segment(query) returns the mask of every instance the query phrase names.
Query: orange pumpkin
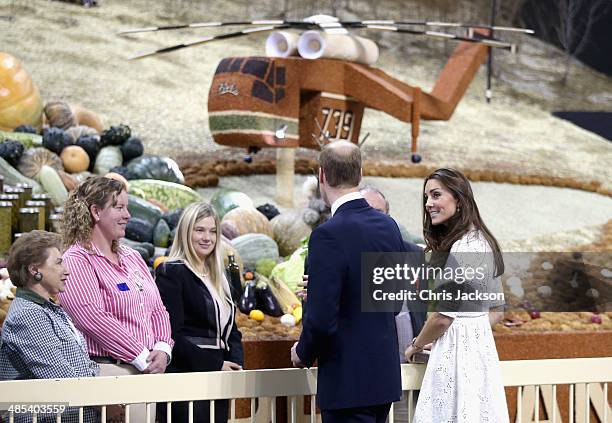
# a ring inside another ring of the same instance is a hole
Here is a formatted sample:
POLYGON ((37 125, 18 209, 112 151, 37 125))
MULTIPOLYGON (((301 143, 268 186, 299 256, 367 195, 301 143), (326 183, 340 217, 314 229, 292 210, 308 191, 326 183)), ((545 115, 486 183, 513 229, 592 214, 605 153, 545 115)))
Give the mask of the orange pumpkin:
POLYGON ((30 76, 21 65, 19 61, 8 53, 0 52, 0 130, 11 131, 19 125, 31 125, 40 129, 42 122, 42 117, 43 103, 39 92, 32 80, 30 76))
POLYGON ((272 237, 273 235, 272 227, 266 216, 254 208, 248 207, 236 207, 225 214, 222 220, 223 224, 229 222, 235 227, 239 236, 250 233, 260 233, 272 237))
POLYGON ((74 145, 64 148, 60 156, 62 160, 65 170, 70 173, 76 173, 84 171, 88 169, 90 162, 89 156, 82 147, 74 145))

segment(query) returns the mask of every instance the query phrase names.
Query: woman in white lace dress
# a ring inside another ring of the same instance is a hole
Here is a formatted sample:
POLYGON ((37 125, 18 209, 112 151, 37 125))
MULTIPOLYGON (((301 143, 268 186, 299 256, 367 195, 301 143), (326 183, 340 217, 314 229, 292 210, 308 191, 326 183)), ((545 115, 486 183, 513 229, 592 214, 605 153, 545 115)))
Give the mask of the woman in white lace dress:
MULTIPOLYGON (((406 350, 406 357, 409 362, 413 354, 432 342, 431 354, 421 388, 413 422, 418 423, 469 422, 507 423, 509 419, 497 352, 490 327, 502 319, 503 301, 488 301, 478 303, 478 308, 469 308, 456 302, 449 302, 444 309, 431 313, 423 329, 406 350)), ((464 284, 457 285, 459 273, 455 273, 455 280, 446 283, 465 290, 486 290, 493 293, 501 292, 500 276, 504 271, 503 259, 497 242, 480 217, 469 182, 460 172, 450 169, 438 169, 425 179, 423 204, 424 210, 424 236, 433 261, 445 268, 481 269, 477 276, 466 280, 464 284)), ((436 280, 437 287, 442 283, 436 280)))

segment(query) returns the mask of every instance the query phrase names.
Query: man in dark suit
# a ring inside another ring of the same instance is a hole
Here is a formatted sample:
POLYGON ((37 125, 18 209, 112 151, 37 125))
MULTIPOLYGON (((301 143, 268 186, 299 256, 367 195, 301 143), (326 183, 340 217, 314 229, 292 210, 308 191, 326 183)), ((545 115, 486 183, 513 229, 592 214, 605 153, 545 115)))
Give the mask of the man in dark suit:
POLYGON ((361 178, 361 155, 358 147, 346 141, 336 141, 326 146, 320 154, 319 180, 322 197, 332 210, 332 218, 312 231, 309 244, 308 308, 304 317, 301 338, 291 349, 291 357, 295 366, 310 367, 318 359, 318 401, 324 423, 347 422, 363 422, 382 423, 386 420, 391 403, 400 400, 401 384, 396 326, 394 312, 365 313, 361 311, 361 253, 366 252, 405 252, 404 246, 398 226, 392 218, 371 208, 360 193, 358 188, 361 178))
MULTIPOLYGON (((418 335, 422 329, 427 318, 426 307, 422 307, 416 310, 410 310, 405 303, 403 310, 396 317, 399 344, 400 362, 405 364, 405 351, 412 339, 418 335)), ((371 207, 390 216, 390 206, 388 201, 382 192, 374 186, 364 185, 359 188, 360 192, 371 207)), ((424 250, 418 245, 408 241, 404 240, 404 247, 412 266, 418 267, 425 262, 424 250)))

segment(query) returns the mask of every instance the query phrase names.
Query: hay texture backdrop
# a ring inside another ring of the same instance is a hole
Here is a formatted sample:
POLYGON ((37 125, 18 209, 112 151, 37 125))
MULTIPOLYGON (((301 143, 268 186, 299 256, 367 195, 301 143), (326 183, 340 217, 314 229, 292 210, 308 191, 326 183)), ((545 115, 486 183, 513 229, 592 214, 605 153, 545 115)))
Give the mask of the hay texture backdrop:
MULTIPOLYGON (((273 1, 185 1, 103 0, 101 7, 90 9, 62 2, 42 0, 4 0, 0 4, 0 49, 19 58, 39 88, 45 101, 59 99, 98 111, 106 125, 125 123, 143 140, 146 152, 205 162, 217 158, 241 158, 245 151, 222 147, 212 142, 208 128, 207 95, 214 71, 220 59, 230 56, 263 55, 266 34, 212 43, 134 62, 126 60, 132 55, 234 29, 179 31, 133 35, 125 37, 114 35, 121 29, 197 21, 279 18, 281 7, 291 8, 291 0, 281 4, 273 1)), ((568 85, 559 86, 562 53, 528 36, 505 37, 521 45, 519 55, 497 52, 493 103, 484 103, 485 69, 483 65, 449 122, 421 122, 420 152, 427 167, 451 166, 474 172, 492 170, 518 175, 540 175, 591 184, 604 193, 612 189, 612 144, 600 137, 550 115, 551 110, 608 110, 612 97, 612 79, 573 62, 568 85)), ((404 82, 430 91, 454 44, 395 34, 369 33, 381 46, 380 68, 404 82)), ((366 110, 361 131, 372 133, 364 148, 366 159, 385 165, 409 164, 410 126, 380 112, 366 110)), ((410 9, 398 1, 384 0, 375 4, 345 1, 335 12, 343 19, 406 18, 459 20, 460 5, 452 6, 448 15, 433 14, 439 2, 413 2, 416 6, 410 9)), ((315 12, 333 12, 313 1, 296 3, 289 17, 296 18, 315 12)), ((468 21, 487 21, 486 11, 478 20, 478 11, 471 5, 468 21)), ((312 158, 312 152, 300 152, 298 156, 312 158)), ((258 157, 273 158, 273 152, 265 152, 258 157)))

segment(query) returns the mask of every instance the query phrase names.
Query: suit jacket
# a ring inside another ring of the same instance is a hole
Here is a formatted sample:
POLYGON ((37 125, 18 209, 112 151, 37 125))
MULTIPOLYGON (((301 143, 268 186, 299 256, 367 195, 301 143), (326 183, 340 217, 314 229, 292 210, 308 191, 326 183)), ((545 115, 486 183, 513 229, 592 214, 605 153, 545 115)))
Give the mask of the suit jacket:
MULTIPOLYGON (((423 303, 418 305, 411 302, 409 305, 409 309, 411 320, 411 324, 413 332, 413 336, 417 337, 424 325, 427 318, 427 304, 423 303)), ((411 264, 414 266, 418 266, 425 263, 425 257, 423 249, 414 243, 404 241, 404 245, 406 253, 411 253, 409 257, 414 258, 416 262, 411 264)))
POLYGON ((404 252, 405 248, 397 225, 393 219, 370 207, 363 198, 343 203, 330 220, 316 228, 311 235, 309 245, 308 309, 304 317, 302 333, 297 348, 297 354, 305 365, 309 367, 318 359, 318 401, 321 409, 335 409, 370 406, 398 401, 401 394, 401 385, 397 335, 394 312, 366 313, 361 311, 361 252, 404 252))
POLYGON ((175 262, 166 262, 157 267, 155 280, 160 292, 162 300, 170 316, 170 321, 172 329, 172 337, 175 342, 170 370, 174 372, 220 371, 224 361, 232 361, 238 364, 243 365, 243 350, 241 342, 241 334, 236 325, 234 306, 229 323, 224 327, 220 327, 219 318, 212 295, 202 281, 181 261, 175 262), (220 347, 221 341, 225 344, 225 348, 220 347), (201 348, 196 345, 206 345, 206 348, 201 348))

